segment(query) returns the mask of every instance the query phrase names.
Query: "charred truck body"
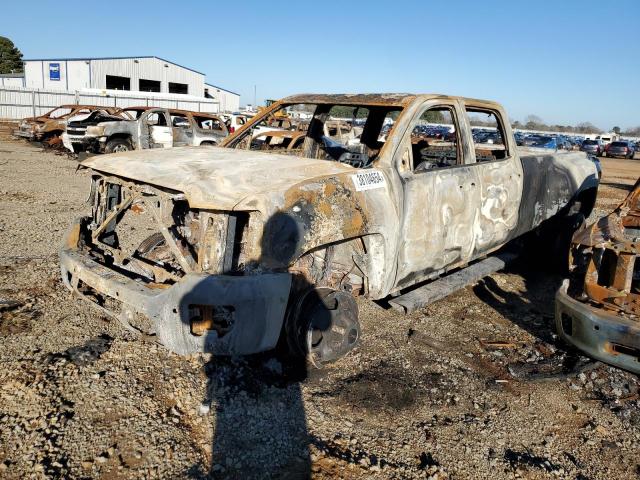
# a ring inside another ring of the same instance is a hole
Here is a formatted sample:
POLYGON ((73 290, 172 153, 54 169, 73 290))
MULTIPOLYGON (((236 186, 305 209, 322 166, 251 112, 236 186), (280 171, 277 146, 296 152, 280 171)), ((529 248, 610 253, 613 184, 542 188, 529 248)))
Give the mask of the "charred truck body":
POLYGON ((53 145, 60 142, 60 137, 65 130, 67 121, 76 118, 78 119, 85 118, 95 111, 101 110, 111 115, 118 115, 121 109, 114 107, 109 107, 86 105, 73 105, 62 105, 40 116, 27 118, 23 119, 19 125, 18 129, 13 132, 14 136, 22 137, 30 141, 41 141, 53 145))
POLYGON ((286 98, 262 112, 224 141, 220 148, 131 152, 90 158, 81 164, 92 171, 91 214, 78 219, 67 234, 60 256, 63 280, 68 288, 133 329, 154 333, 160 342, 180 355, 201 350, 221 354, 248 354, 270 349, 282 338, 295 353, 306 354, 316 366, 340 357, 354 347, 360 332, 354 295, 375 299, 399 295, 414 286, 473 265, 517 237, 577 213, 589 215, 598 187, 595 165, 584 153, 517 148, 505 112, 497 103, 436 95, 381 94, 377 95, 301 95, 286 98), (270 125, 275 117, 288 111, 307 112, 311 119, 303 135, 284 136, 275 144, 256 138, 254 130, 270 125), (331 136, 326 123, 349 115, 361 128, 356 137, 331 136), (500 135, 490 144, 474 143, 471 128, 477 121, 492 122, 500 135), (436 136, 418 125, 442 123, 436 136))
POLYGON ((565 340, 597 359, 640 374, 640 263, 637 258, 640 251, 640 179, 629 195, 615 211, 587 228, 578 231, 574 236, 571 249, 571 277, 563 283, 556 296, 556 324, 558 332, 565 340))

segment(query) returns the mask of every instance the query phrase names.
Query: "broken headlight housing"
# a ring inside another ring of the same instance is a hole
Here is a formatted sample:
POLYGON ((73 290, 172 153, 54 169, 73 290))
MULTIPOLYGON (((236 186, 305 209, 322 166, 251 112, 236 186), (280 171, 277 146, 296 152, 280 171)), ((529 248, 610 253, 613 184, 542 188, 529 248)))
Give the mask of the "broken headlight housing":
POLYGON ((88 136, 95 137, 99 137, 104 136, 105 128, 104 126, 97 125, 95 126, 88 126, 86 130, 86 135, 88 136))

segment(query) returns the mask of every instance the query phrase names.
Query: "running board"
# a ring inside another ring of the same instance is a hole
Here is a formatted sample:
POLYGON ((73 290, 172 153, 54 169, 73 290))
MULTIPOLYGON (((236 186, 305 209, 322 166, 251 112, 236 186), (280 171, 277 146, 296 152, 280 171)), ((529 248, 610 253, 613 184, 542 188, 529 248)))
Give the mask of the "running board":
POLYGON ((456 291, 468 285, 474 284, 484 277, 502 269, 510 262, 518 256, 512 253, 502 253, 487 258, 455 272, 447 275, 390 300, 389 303, 395 310, 405 313, 410 313, 443 298, 456 291))

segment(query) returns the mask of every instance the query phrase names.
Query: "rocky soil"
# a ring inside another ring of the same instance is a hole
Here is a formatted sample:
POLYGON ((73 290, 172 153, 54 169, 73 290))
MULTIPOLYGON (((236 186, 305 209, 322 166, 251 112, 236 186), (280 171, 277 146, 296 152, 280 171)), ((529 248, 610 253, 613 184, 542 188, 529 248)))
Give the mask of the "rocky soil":
MULTIPOLYGON (((640 382, 637 376, 585 359, 559 342, 553 332, 553 295, 561 279, 517 265, 407 317, 366 300, 359 301, 363 335, 360 345, 349 357, 322 371, 289 364, 270 355, 242 358, 177 357, 154 343, 133 336, 115 322, 73 299, 60 282, 55 252, 65 229, 83 207, 89 181, 73 159, 10 138, 4 130, 0 136, 0 478, 308 478, 551 478, 584 479, 640 478, 640 382)), ((640 172, 640 162, 603 159, 604 176, 596 213, 605 213, 624 197, 640 172)))

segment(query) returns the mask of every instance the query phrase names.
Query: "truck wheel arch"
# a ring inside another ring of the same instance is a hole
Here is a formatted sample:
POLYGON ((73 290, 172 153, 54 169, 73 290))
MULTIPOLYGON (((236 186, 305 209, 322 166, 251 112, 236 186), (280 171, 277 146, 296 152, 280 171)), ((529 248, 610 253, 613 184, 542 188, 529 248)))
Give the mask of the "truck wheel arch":
POLYGON ((136 148, 133 144, 131 136, 126 134, 115 134, 110 136, 107 141, 105 145, 105 153, 112 153, 118 150, 114 150, 115 146, 123 144, 128 146, 130 151, 136 148))
POLYGON ((303 275, 306 281, 318 286, 327 287, 350 291, 359 290, 356 294, 380 298, 387 285, 387 280, 390 275, 385 267, 387 259, 386 244, 382 235, 373 233, 341 239, 305 251, 290 265, 290 271, 303 275), (354 277, 362 277, 361 287, 353 283, 354 277))

